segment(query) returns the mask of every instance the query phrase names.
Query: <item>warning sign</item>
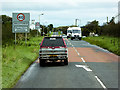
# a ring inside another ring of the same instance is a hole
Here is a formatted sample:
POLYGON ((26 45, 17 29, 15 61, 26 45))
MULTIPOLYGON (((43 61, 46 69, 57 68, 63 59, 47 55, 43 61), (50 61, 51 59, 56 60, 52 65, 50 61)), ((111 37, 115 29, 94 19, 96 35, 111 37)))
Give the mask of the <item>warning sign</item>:
POLYGON ((40 22, 35 22, 35 29, 40 29, 40 22))

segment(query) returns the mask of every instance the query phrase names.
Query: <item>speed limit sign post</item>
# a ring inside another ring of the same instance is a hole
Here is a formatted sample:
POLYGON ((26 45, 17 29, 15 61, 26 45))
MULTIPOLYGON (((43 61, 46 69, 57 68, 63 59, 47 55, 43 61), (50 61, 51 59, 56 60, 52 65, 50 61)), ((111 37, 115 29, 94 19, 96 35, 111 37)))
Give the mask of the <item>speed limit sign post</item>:
POLYGON ((26 38, 25 36, 26 40, 24 41, 27 41, 27 33, 31 32, 30 31, 30 27, 29 29, 30 25, 29 27, 30 23, 29 25, 30 17, 30 13, 12 13, 12 32, 15 33, 15 44, 16 42, 16 33, 25 33, 26 35, 25 34, 26 38))

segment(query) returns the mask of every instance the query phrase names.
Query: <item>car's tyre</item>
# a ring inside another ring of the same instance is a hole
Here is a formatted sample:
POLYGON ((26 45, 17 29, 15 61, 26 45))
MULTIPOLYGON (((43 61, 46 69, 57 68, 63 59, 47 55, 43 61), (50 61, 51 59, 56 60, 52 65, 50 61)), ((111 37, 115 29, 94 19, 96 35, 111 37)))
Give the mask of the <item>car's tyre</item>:
POLYGON ((81 40, 81 37, 78 39, 81 40))
POLYGON ((41 67, 45 66, 45 60, 41 59, 40 60, 40 66, 43 66, 41 67))
POLYGON ((64 65, 68 65, 68 59, 65 59, 64 61, 64 65))
POLYGON ((71 39, 72 40, 73 40, 72 36, 71 39))

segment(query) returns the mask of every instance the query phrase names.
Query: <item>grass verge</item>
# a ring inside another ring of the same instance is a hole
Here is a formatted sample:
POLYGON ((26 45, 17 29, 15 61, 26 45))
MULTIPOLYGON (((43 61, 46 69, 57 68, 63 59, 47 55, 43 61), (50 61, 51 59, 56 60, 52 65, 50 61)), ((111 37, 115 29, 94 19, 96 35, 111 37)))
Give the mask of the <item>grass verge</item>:
POLYGON ((25 41, 20 41, 15 47, 15 45, 3 47, 2 50, 2 88, 9 88, 13 87, 20 78, 21 76, 31 64, 32 63, 33 63, 38 56, 39 48, 39 44, 42 40, 43 37, 35 37, 31 38, 27 43, 27 46, 25 46, 25 41))
POLYGON ((92 44, 98 45, 99 46, 112 52, 120 56, 120 52, 119 48, 120 42, 119 43, 120 38, 112 37, 102 36, 98 36, 100 37, 87 37, 82 39, 92 44))

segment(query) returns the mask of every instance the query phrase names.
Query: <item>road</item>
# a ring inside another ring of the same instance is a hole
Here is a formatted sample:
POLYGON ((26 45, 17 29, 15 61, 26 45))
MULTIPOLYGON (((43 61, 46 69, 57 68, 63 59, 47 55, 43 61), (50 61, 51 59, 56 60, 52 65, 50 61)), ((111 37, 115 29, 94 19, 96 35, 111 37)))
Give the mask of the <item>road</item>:
POLYGON ((111 88, 118 88, 118 56, 112 53, 97 46, 89 44, 90 43, 80 40, 75 40, 65 39, 68 49, 68 56, 69 64, 68 66, 64 66, 63 63, 58 62, 54 63, 47 63, 46 67, 41 67, 39 66, 39 62, 36 60, 24 74, 15 86, 15 88, 96 88, 96 90, 99 88, 104 88, 102 89, 111 88))

